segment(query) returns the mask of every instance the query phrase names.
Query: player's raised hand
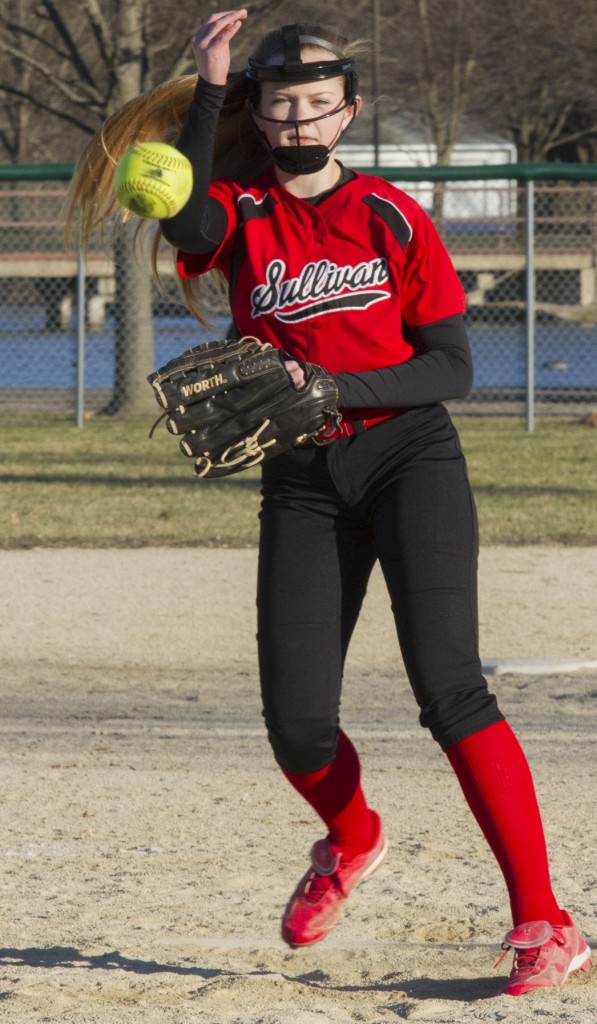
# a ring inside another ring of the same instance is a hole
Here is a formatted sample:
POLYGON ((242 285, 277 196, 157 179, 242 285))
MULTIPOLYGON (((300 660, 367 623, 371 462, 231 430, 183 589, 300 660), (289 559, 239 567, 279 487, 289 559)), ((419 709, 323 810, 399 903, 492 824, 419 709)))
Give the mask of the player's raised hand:
POLYGON ((200 27, 192 38, 191 43, 200 78, 215 85, 226 85, 231 60, 229 43, 241 27, 242 23, 248 14, 246 8, 232 11, 221 12, 212 14, 200 27))

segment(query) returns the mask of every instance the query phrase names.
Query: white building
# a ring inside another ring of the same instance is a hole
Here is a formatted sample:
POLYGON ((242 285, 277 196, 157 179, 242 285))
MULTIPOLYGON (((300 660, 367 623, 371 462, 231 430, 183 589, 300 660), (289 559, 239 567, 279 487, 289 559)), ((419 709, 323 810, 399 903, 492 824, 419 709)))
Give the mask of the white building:
MULTIPOLYGON (((450 220, 467 222, 473 220, 498 218, 513 215, 516 209, 515 182, 508 179, 472 180, 447 182, 444 200, 444 216, 450 220)), ((517 156, 514 144, 491 134, 466 134, 453 148, 450 167, 502 165, 516 163, 517 156)), ((384 143, 379 146, 378 166, 382 168, 409 167, 430 167, 437 163, 435 147, 424 142, 412 141, 408 142, 384 143)), ((337 151, 339 159, 349 167, 365 168, 375 166, 374 149, 372 144, 349 141, 340 145, 337 151)), ((432 182, 395 181, 396 185, 411 194, 427 211, 431 208, 433 196, 432 182)))

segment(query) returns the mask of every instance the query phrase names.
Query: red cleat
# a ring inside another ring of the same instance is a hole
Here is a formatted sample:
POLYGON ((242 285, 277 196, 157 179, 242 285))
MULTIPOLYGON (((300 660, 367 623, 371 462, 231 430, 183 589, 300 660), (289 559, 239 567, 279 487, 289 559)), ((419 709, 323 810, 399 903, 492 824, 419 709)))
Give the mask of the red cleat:
POLYGON ((505 951, 496 966, 503 960, 509 949, 514 949, 514 962, 509 980, 501 994, 517 996, 538 988, 563 985, 575 970, 588 970, 591 966, 591 950, 565 910, 561 912, 565 920, 565 925, 553 926, 546 921, 536 921, 520 925, 506 934, 502 947, 505 951))
POLYGON ((311 853, 312 866, 299 883, 289 902, 282 920, 282 939, 293 947, 301 947, 320 941, 332 931, 340 918, 345 900, 358 883, 376 871, 382 863, 387 850, 379 815, 372 811, 375 824, 373 844, 368 851, 349 858, 344 857, 340 848, 332 845, 327 838, 314 843, 311 853))

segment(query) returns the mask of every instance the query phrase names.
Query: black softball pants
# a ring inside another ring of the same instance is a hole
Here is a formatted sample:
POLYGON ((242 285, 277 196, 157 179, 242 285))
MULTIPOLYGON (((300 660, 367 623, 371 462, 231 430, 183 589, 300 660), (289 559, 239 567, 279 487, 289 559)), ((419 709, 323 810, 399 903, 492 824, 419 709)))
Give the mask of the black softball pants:
POLYGON ((438 405, 408 411, 353 437, 337 439, 325 447, 302 446, 263 465, 258 586, 258 646, 264 717, 276 760, 287 771, 309 774, 332 761, 337 747, 342 676, 345 658, 374 564, 379 559, 392 604, 403 662, 420 711, 419 719, 443 749, 503 718, 482 675, 478 649, 476 512, 458 436, 445 407, 438 405))

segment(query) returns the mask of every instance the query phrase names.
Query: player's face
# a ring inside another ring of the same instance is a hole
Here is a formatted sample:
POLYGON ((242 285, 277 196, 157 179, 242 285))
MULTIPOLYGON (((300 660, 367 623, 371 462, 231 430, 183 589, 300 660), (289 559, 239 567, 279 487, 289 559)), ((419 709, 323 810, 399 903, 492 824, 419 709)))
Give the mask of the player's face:
POLYGON ((353 107, 345 106, 345 81, 343 77, 290 85, 282 83, 262 82, 259 110, 263 120, 255 113, 255 118, 260 129, 264 132, 271 147, 297 145, 297 132, 300 145, 320 145, 331 146, 353 117, 353 107))

